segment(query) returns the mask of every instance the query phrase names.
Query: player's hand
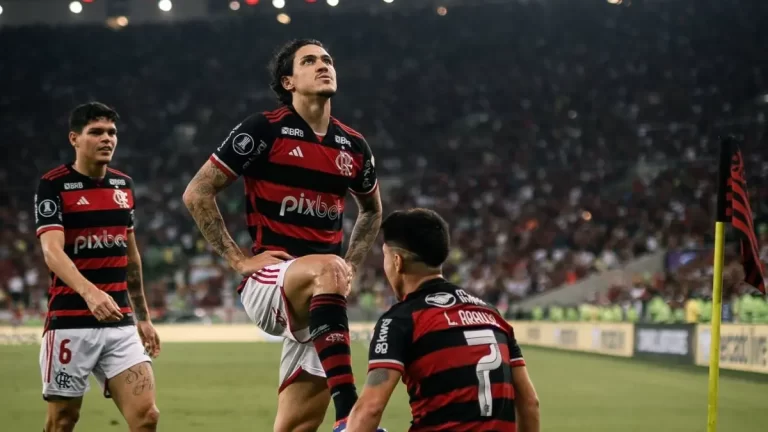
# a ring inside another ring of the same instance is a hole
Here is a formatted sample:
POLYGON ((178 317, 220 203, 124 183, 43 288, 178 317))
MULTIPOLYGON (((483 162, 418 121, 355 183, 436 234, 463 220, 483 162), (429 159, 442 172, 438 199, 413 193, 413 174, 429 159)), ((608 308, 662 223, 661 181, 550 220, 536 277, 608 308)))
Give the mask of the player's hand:
POLYGON ((90 311, 100 322, 115 322, 121 320, 123 317, 119 307, 112 297, 94 286, 84 298, 90 311))
POLYGON ((268 266, 278 264, 287 260, 293 259, 293 257, 285 252, 281 251, 266 251, 254 256, 244 259, 237 264, 237 271, 244 276, 250 275, 268 266))
POLYGON ((141 339, 146 352, 150 357, 155 358, 159 355, 161 349, 159 336, 156 330, 150 321, 137 321, 137 327, 138 333, 141 339))
POLYGON ((357 273, 357 269, 354 264, 353 265, 350 261, 344 260, 347 265, 347 284, 344 296, 348 296, 351 291, 353 281, 357 273))

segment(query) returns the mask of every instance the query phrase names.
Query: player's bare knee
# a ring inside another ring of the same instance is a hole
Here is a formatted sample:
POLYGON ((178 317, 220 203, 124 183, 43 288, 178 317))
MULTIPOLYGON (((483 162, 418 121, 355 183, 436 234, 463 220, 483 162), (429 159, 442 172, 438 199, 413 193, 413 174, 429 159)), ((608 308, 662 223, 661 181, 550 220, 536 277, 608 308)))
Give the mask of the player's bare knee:
POLYGON ((134 425, 133 430, 145 432, 155 431, 159 422, 160 414, 159 410, 156 405, 152 404, 140 408, 135 412, 133 421, 134 425))
POLYGON ((75 426, 79 419, 79 409, 66 406, 56 406, 49 409, 48 418, 46 422, 47 426, 46 432, 70 432, 74 430, 75 426))
POLYGON ((296 421, 290 422, 284 422, 276 421, 274 427, 274 432, 316 432, 322 425, 322 419, 307 419, 297 422, 296 421))
POLYGON ((321 294, 346 294, 349 281, 349 267, 343 259, 335 255, 327 255, 318 263, 319 270, 313 282, 313 286, 312 290, 314 295, 321 294))
POLYGON ((156 427, 159 422, 160 417, 160 413, 158 408, 154 405, 148 409, 144 412, 143 417, 143 423, 145 427, 156 427))

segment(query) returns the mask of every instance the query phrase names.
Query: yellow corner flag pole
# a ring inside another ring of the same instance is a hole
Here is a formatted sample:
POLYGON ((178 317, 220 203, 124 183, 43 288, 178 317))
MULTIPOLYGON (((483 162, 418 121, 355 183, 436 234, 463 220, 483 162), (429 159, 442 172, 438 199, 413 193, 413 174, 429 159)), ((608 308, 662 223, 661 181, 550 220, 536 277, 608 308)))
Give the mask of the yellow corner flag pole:
POLYGON ((717 221, 715 225, 714 273, 713 278, 712 310, 711 321, 711 335, 709 359, 708 411, 707 422, 707 432, 717 432, 718 406, 719 378, 720 336, 722 305, 723 265, 724 263, 724 239, 725 223, 721 221, 717 221))
POLYGON ((731 137, 721 140, 719 163, 717 206, 715 229, 714 268, 713 281, 711 328, 710 337, 709 370, 707 424, 707 432, 717 432, 720 352, 723 273, 725 233, 725 224, 728 220, 727 210, 728 206, 726 194, 728 189, 728 179, 730 175, 730 166, 732 154, 731 137))

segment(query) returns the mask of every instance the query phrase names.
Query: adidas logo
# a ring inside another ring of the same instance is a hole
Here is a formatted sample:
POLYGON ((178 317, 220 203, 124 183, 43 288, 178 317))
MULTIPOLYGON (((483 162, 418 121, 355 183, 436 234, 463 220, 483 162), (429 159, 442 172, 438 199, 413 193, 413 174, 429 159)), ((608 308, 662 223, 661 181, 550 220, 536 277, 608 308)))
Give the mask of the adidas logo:
POLYGON ((300 148, 298 146, 295 148, 288 154, 291 155, 291 156, 303 158, 304 156, 300 148))
POLYGON ((79 206, 84 205, 88 205, 90 204, 88 200, 83 196, 75 203, 79 206))

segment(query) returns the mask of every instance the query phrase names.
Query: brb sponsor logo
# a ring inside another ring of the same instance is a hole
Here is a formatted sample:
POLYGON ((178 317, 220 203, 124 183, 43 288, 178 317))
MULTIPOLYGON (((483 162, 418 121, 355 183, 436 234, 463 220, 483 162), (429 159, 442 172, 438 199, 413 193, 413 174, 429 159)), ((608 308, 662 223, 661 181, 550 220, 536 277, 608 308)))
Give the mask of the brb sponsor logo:
POLYGON ((350 145, 351 147, 351 143, 346 137, 340 136, 336 135, 338 136, 335 136, 335 141, 337 144, 346 145, 350 145))
POLYGON ((296 128, 283 127, 281 130, 281 134, 284 135, 299 137, 304 137, 304 133, 302 129, 296 128))
POLYGON ((322 201, 322 195, 318 195, 315 200, 306 198, 303 192, 298 198, 290 195, 285 197, 282 201, 279 215, 284 217, 286 213, 295 212, 299 214, 306 215, 334 220, 339 219, 340 215, 343 210, 343 205, 340 200, 335 200, 335 204, 329 205, 322 201))
POLYGON ((127 248, 127 245, 125 236, 120 234, 116 235, 109 234, 105 229, 101 234, 92 234, 85 236, 79 236, 75 238, 74 247, 74 253, 77 254, 81 251, 87 249, 89 250, 94 249, 105 249, 116 247, 120 247, 127 248))
POLYGON ((83 183, 81 182, 67 182, 69 183, 64 183, 64 189, 67 190, 71 190, 82 189, 83 187, 83 183))

